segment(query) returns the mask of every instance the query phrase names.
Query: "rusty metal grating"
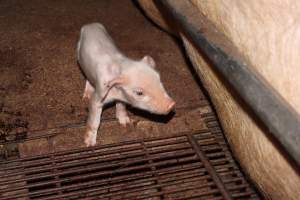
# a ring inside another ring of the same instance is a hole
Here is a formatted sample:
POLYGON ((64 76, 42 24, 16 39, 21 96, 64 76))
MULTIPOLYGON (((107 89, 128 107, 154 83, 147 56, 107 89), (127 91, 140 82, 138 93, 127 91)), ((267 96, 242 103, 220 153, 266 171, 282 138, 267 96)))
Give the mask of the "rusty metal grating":
MULTIPOLYGON (((220 131, 212 125, 209 130, 203 130, 192 133, 183 133, 179 136, 174 137, 132 141, 113 145, 105 145, 92 148, 84 148, 47 154, 39 156, 16 159, 0 163, 0 200, 30 199, 41 199, 45 200, 60 199, 176 199, 260 199, 247 182, 231 157, 220 131)), ((215 116, 203 116, 208 122, 215 116)))

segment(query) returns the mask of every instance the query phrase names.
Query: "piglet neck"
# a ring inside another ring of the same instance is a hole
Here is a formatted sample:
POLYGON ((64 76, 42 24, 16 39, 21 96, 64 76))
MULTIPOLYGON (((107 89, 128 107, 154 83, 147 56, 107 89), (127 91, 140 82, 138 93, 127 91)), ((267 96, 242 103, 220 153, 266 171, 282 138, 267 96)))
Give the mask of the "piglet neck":
POLYGON ((133 61, 135 60, 129 58, 125 56, 123 56, 119 58, 118 61, 119 65, 121 69, 121 73, 134 66, 136 61, 133 61))

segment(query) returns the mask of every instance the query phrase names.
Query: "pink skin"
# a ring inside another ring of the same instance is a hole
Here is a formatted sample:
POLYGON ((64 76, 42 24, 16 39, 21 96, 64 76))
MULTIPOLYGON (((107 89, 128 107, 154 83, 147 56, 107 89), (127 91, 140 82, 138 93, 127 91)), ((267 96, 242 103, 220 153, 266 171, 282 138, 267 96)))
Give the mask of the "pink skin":
POLYGON ((126 126, 130 121, 126 109, 126 104, 157 114, 168 114, 174 108, 175 103, 166 92, 160 80, 160 76, 155 69, 155 62, 150 56, 146 56, 141 60, 137 61, 126 57, 119 51, 103 26, 98 23, 94 23, 83 26, 77 48, 78 61, 87 79, 83 97, 89 99, 89 114, 86 129, 85 141, 86 146, 94 146, 96 143, 97 132, 100 125, 102 109, 104 105, 110 102, 116 101, 116 117, 121 125, 126 126))

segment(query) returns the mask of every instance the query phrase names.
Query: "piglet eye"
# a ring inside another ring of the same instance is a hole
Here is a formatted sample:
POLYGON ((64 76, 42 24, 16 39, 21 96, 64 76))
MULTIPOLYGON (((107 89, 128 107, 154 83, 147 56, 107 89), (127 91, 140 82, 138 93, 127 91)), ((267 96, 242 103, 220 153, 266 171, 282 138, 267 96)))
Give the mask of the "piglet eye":
POLYGON ((134 92, 137 96, 141 96, 145 94, 143 92, 142 89, 135 89, 134 92))

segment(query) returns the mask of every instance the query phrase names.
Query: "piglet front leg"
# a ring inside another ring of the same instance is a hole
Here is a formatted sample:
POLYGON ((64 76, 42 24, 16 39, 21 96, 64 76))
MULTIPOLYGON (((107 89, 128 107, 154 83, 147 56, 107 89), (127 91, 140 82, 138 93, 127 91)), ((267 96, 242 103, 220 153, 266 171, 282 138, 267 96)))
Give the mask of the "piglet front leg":
POLYGON ((125 104, 121 102, 117 102, 116 105, 116 117, 121 125, 125 126, 130 123, 130 119, 128 115, 126 110, 126 106, 125 104))
POLYGON ((87 100, 91 99, 91 97, 95 90, 93 86, 92 86, 88 80, 86 80, 85 88, 84 91, 83 95, 83 99, 89 99, 87 100))
POLYGON ((88 146, 94 146, 96 143, 97 132, 100 124, 101 119, 101 115, 103 107, 103 105, 100 98, 98 96, 96 92, 93 92, 91 98, 90 97, 89 108, 89 114, 86 127, 85 139, 84 141, 87 147, 88 146))

